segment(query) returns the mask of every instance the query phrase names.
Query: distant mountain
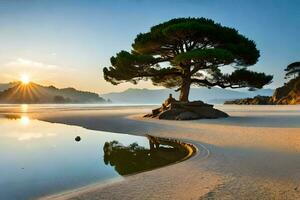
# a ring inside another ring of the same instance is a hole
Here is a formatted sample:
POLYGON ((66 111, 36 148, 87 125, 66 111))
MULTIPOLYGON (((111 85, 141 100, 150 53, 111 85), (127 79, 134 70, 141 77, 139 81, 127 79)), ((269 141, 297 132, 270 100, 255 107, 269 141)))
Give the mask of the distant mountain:
POLYGON ((0 92, 8 89, 18 84, 18 82, 13 82, 9 83, 0 83, 0 92))
MULTIPOLYGON (((127 89, 126 91, 120 92, 104 94, 101 96, 110 100, 115 103, 130 103, 135 104, 139 103, 141 104, 145 103, 150 104, 160 104, 167 98, 170 93, 176 98, 178 98, 179 93, 173 91, 175 90, 167 89, 150 90, 148 89, 127 89)), ((225 89, 217 88, 207 89, 209 88, 192 88, 190 94, 190 100, 201 100, 210 103, 223 103, 227 100, 231 100, 241 98, 253 97, 257 95, 271 95, 274 91, 271 89, 263 89, 255 91, 247 91, 245 90, 241 91, 225 89)))
MULTIPOLYGON (((30 83, 26 85, 21 83, 22 82, 18 82, 12 85, 7 85, 8 89, 4 90, 5 91, 0 92, 0 103, 104 103, 107 101, 95 93, 87 92, 83 91, 79 91, 73 88, 69 88, 59 89, 53 86, 48 87, 33 83, 30 83)), ((5 84, 1 84, 2 88, 5 88, 5 84)))

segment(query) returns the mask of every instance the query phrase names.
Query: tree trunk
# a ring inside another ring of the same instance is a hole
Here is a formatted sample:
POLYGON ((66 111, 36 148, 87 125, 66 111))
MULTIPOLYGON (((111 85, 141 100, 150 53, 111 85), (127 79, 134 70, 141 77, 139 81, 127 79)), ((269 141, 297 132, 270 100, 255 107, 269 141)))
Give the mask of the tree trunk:
POLYGON ((180 92, 179 101, 187 102, 190 100, 188 100, 190 89, 190 81, 188 81, 184 80, 182 85, 181 88, 180 92))

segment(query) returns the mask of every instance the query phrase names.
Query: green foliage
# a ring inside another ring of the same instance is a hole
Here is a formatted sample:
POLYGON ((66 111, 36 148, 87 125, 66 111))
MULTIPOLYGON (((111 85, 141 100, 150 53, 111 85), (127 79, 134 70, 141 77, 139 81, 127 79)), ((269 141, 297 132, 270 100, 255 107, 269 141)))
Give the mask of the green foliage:
POLYGON ((113 67, 108 68, 104 68, 104 77, 105 79, 113 84, 117 84, 123 81, 123 80, 130 81, 136 84, 138 80, 143 79, 144 75, 148 75, 155 72, 157 70, 151 66, 155 63, 155 58, 151 56, 147 55, 143 55, 134 53, 132 54, 128 52, 124 51, 122 51, 115 56, 117 57, 111 57, 111 63, 113 67))
POLYGON ((299 77, 300 75, 300 62, 294 62, 290 64, 286 67, 285 72, 286 70, 286 78, 288 78, 292 76, 294 76, 299 77))
POLYGON ((261 88, 265 85, 270 83, 272 81, 273 77, 272 75, 267 75, 264 73, 260 73, 251 71, 244 69, 238 69, 228 76, 228 81, 233 85, 238 85, 248 87, 251 89, 256 88, 261 88))
MULTIPOLYGON (((136 83, 140 80, 146 80, 150 78, 154 85, 161 85, 169 88, 178 87, 179 89, 185 86, 196 85, 208 87, 216 86, 223 87, 233 87, 231 88, 241 87, 260 88, 264 85, 270 83, 272 78, 262 73, 251 72, 243 69, 256 63, 259 57, 259 53, 254 42, 242 35, 236 30, 232 28, 225 27, 209 19, 201 18, 178 18, 162 23, 151 28, 149 32, 138 34, 132 45, 132 53, 122 51, 115 56, 111 58, 111 67, 104 69, 104 79, 114 84, 118 84, 126 81, 136 83), (238 69, 231 75, 221 73, 220 68, 227 65, 238 69)), ((187 100, 187 93, 183 100, 187 100)))
POLYGON ((177 55, 173 60, 173 64, 175 65, 179 65, 182 63, 191 63, 191 60, 193 64, 202 63, 203 61, 206 62, 218 64, 229 64, 233 62, 234 60, 234 56, 230 51, 223 49, 216 48, 212 49, 197 49, 193 50, 183 53, 177 55))

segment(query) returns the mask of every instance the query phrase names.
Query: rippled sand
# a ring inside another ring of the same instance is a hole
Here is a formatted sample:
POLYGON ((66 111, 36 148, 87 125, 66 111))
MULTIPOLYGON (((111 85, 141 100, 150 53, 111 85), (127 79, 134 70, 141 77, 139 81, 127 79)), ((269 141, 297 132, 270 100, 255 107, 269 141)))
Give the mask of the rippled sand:
POLYGON ((140 135, 149 134, 166 137, 179 138, 190 141, 200 147, 204 146, 207 150, 203 149, 199 154, 188 160, 181 163, 142 173, 126 177, 123 181, 91 186, 62 195, 48 197, 59 199, 300 199, 300 106, 220 106, 219 109, 228 112, 231 117, 226 119, 186 121, 164 121, 153 119, 143 119, 141 115, 150 111, 152 107, 139 107, 105 108, 84 110, 80 109, 61 111, 53 110, 49 113, 31 113, 32 116, 48 121, 82 126, 91 129, 140 135))

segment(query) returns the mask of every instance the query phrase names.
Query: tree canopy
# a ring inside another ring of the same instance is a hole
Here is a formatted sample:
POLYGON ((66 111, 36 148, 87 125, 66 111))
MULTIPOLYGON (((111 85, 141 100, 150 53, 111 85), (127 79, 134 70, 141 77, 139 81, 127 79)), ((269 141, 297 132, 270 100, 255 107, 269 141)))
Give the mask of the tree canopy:
POLYGON ((121 51, 111 58, 111 66, 103 69, 105 79, 113 84, 117 84, 125 82, 131 82, 135 84, 140 80, 146 80, 151 79, 154 85, 163 86, 170 88, 176 88, 180 93, 180 101, 188 101, 189 91, 192 85, 196 86, 211 87, 217 86, 223 88, 239 88, 243 87, 254 88, 261 88, 265 85, 270 83, 273 77, 269 75, 248 70, 247 68, 257 62, 260 55, 255 43, 239 33, 235 29, 222 26, 212 20, 204 18, 177 18, 157 25, 152 27, 149 32, 138 34, 133 43, 131 52, 121 51), (221 68, 225 66, 229 66, 233 69, 231 73, 225 73, 221 68))
POLYGON ((300 76, 300 62, 294 62, 290 64, 286 67, 285 72, 286 70, 286 78, 288 78, 292 76, 300 76))

